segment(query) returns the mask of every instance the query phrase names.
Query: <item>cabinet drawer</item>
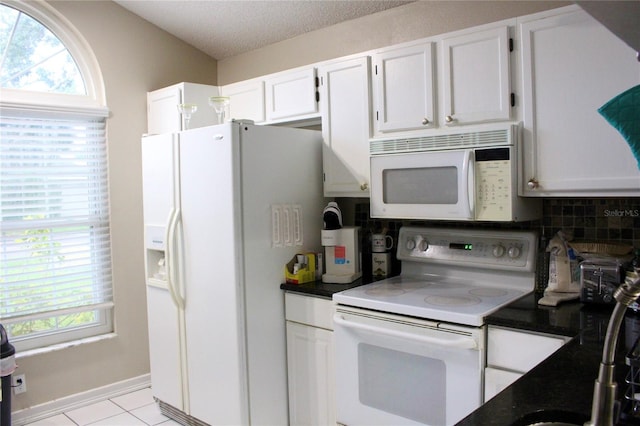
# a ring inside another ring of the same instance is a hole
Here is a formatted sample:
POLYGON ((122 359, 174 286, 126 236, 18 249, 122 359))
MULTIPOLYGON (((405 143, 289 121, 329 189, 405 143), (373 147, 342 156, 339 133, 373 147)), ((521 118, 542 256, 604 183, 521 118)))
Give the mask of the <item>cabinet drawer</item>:
POLYGON ((334 306, 332 300, 318 297, 301 295, 300 294, 287 292, 285 295, 285 316, 287 321, 292 321, 329 330, 333 330, 333 318, 334 306))
POLYGON ((569 339, 558 336, 554 336, 515 331, 505 329, 490 327, 488 332, 487 353, 487 362, 488 366, 500 367, 519 372, 526 372, 545 359, 562 346, 569 339))

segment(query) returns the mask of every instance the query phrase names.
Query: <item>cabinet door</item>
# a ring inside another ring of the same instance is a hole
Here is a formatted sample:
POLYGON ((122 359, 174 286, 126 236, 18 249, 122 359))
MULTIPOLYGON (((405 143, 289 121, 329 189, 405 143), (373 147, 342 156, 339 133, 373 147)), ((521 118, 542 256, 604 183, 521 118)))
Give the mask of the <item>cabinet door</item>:
POLYGON ((189 129, 217 124, 217 119, 209 104, 209 97, 218 95, 220 89, 216 86, 183 82, 147 93, 147 108, 148 134, 158 134, 173 133, 189 129), (179 113, 177 106, 182 103, 195 104, 197 109, 191 116, 187 127, 185 117, 179 113))
POLYGON ((640 173, 629 147, 623 137, 597 113, 597 109, 614 97, 640 82, 640 69, 633 50, 586 13, 578 9, 567 13, 566 7, 563 13, 525 21, 519 24, 522 43, 524 126, 524 174, 521 178, 521 192, 528 196, 640 196, 640 173))
POLYGON ((300 119, 305 118, 318 112, 318 104, 316 98, 316 68, 309 68, 302 70, 282 73, 269 77, 265 78, 266 102, 266 117, 267 121, 272 121, 288 119, 300 119))
POLYGON ((430 128, 436 126, 434 107, 433 43, 424 43, 418 45, 383 51, 376 54, 374 60, 375 96, 376 108, 375 117, 376 129, 379 133, 430 128))
POLYGON ((442 39, 442 69, 443 123, 449 125, 466 124, 509 119, 511 115, 510 55, 508 26, 507 26, 450 38, 442 39))
POLYGON ((169 87, 151 92, 147 93, 147 132, 150 134, 161 134, 177 132, 183 130, 182 118, 177 109, 177 105, 182 103, 182 88, 175 85, 169 87))
POLYGON ((563 336, 547 335, 489 326, 487 334, 487 368, 485 368, 485 402, 494 396, 563 346, 569 339, 563 336))
POLYGON ((486 367, 485 372, 484 402, 485 402, 492 398, 525 374, 519 373, 507 370, 497 369, 499 368, 486 367))
POLYGON ((286 327, 287 333, 287 350, 290 422, 291 426, 300 425, 328 425, 335 424, 335 402, 333 352, 333 333, 327 330, 303 325, 295 322, 287 321, 286 327))
POLYGON ((363 57, 327 65, 319 68, 321 99, 322 130, 324 141, 323 152, 324 196, 369 197, 369 139, 371 134, 370 115, 370 93, 369 86, 370 76, 370 57, 363 57))
POLYGON ((265 109, 264 82, 260 79, 254 79, 222 86, 220 90, 223 96, 229 97, 230 101, 229 110, 231 119, 247 119, 252 120, 256 123, 261 123, 265 121, 265 109))

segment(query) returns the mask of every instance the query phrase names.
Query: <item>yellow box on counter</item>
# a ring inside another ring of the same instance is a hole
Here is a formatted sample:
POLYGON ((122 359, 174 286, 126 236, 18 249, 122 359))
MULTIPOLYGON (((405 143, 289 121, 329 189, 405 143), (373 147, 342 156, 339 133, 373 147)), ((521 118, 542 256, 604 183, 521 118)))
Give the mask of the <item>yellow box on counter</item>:
POLYGON ((306 253, 304 254, 296 254, 291 261, 286 264, 284 268, 285 280, 287 283, 298 284, 314 281, 316 280, 316 253, 306 253))

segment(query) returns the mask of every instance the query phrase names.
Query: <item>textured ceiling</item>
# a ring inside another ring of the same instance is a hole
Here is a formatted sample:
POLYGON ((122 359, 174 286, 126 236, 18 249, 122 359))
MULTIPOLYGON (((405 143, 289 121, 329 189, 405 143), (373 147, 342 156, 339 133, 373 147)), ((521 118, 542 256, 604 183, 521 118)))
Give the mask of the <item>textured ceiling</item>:
POLYGON ((230 57, 315 30, 415 1, 377 0, 290 0, 286 1, 274 0, 146 0, 116 0, 114 1, 132 12, 218 60, 230 57))

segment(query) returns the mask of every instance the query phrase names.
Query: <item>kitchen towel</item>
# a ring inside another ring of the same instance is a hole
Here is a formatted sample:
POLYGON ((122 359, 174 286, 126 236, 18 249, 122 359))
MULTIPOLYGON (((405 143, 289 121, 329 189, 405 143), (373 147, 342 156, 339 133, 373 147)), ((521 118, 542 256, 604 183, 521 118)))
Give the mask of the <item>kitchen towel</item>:
POLYGON ((637 162, 640 169, 640 84, 618 95, 597 110, 612 126, 618 130, 628 143, 637 162))

